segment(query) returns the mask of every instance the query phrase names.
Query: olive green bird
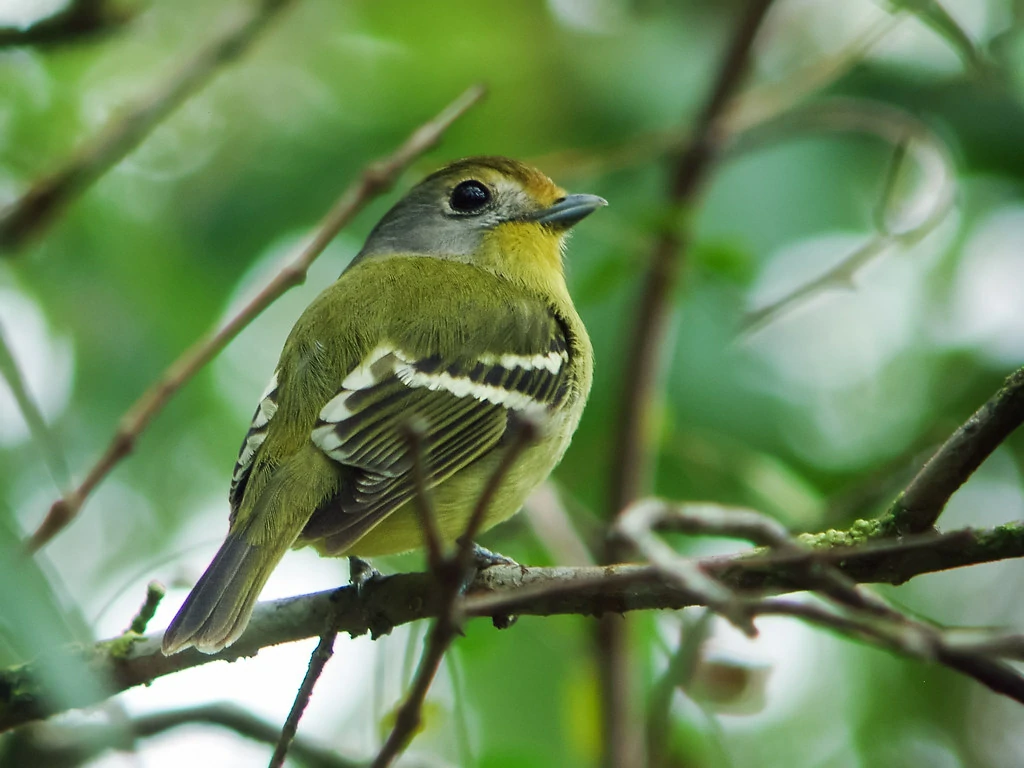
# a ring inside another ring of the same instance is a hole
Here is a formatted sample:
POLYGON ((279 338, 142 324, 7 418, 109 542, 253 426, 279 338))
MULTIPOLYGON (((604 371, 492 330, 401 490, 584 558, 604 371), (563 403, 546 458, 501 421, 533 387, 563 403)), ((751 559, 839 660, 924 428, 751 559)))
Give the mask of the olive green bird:
POLYGON ((289 548, 312 544, 323 554, 370 556, 403 552, 424 546, 414 503, 413 455, 406 427, 413 418, 424 427, 423 462, 441 536, 449 543, 462 534, 479 496, 513 441, 508 438, 518 417, 541 414, 540 437, 519 454, 486 512, 484 530, 512 516, 561 459, 581 418, 592 380, 592 347, 566 287, 562 259, 569 228, 607 202, 593 195, 568 195, 541 172, 503 157, 478 157, 455 162, 421 181, 381 219, 350 267, 306 309, 293 328, 241 447, 230 487, 230 528, 226 539, 163 636, 162 651, 169 655, 191 647, 215 654, 241 636, 267 578, 289 548))

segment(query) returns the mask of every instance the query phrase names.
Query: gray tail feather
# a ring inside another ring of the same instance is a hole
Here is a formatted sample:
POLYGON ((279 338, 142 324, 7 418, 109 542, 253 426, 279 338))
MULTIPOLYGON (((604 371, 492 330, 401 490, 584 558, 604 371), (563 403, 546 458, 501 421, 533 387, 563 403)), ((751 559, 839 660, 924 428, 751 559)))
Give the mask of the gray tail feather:
POLYGON ((258 596, 277 561, 258 551, 262 548, 246 543, 243 531, 229 534, 211 563, 198 581, 164 634, 162 642, 162 652, 168 656, 192 646, 204 653, 217 653, 239 637, 247 624, 258 596))

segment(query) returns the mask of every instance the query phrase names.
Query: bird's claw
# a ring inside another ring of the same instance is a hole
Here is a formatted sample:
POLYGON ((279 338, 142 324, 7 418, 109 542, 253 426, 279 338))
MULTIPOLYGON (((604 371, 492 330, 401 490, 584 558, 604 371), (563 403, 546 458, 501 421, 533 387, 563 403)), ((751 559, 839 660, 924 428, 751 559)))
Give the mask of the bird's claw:
POLYGON ((517 562, 506 556, 494 552, 474 543, 472 553, 473 559, 473 563, 477 571, 484 570, 491 567, 500 565, 511 566, 520 566, 517 562))
POLYGON ((350 578, 350 584, 355 587, 358 596, 362 597, 364 593, 366 585, 371 582, 382 578, 382 574, 368 562, 356 556, 349 556, 350 578))

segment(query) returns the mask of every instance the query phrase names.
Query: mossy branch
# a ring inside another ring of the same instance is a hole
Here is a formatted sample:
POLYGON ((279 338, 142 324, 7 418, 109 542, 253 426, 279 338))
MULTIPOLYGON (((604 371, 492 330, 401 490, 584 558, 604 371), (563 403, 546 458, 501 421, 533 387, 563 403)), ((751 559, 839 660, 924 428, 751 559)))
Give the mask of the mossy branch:
MULTIPOLYGON (((366 585, 360 597, 354 587, 259 603, 247 631, 237 643, 217 655, 205 655, 193 649, 167 658, 160 651, 160 632, 142 636, 130 633, 83 648, 67 649, 83 658, 106 685, 108 696, 186 669, 221 660, 231 661, 255 655, 262 648, 320 635, 333 601, 340 630, 356 636, 368 633, 375 637, 389 633, 396 626, 437 615, 440 609, 434 576, 428 572, 389 576, 366 585)), ((602 567, 522 568, 518 566, 496 566, 482 571, 471 584, 464 608, 466 616, 525 615, 539 616, 572 615, 593 616, 639 610, 677 609, 696 604, 693 594, 661 575, 655 566, 618 565, 602 567)), ((897 541, 879 541, 864 535, 865 530, 817 534, 805 557, 819 557, 835 564, 840 571, 858 583, 901 583, 921 574, 1024 556, 1024 523, 1013 523, 989 529, 961 531, 897 541), (849 547, 851 537, 860 542, 849 547)), ((741 555, 701 558, 694 563, 729 587, 748 593, 795 591, 803 588, 807 564, 791 553, 766 554, 758 551, 741 555)), ((0 732, 57 713, 36 666, 50 661, 45 659, 0 671, 0 732)), ((97 699, 66 702, 65 706, 89 706, 98 703, 97 699)))

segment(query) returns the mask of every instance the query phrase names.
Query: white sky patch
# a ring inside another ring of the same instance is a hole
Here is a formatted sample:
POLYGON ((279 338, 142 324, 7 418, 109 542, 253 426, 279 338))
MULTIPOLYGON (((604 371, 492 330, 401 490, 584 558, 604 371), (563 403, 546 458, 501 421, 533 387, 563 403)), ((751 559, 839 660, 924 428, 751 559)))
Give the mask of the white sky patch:
MULTIPOLYGON (((927 407, 928 372, 916 366, 900 366, 900 362, 926 339, 931 322, 928 316, 928 275, 959 223, 955 214, 910 250, 885 253, 854 276, 852 285, 830 287, 787 309, 743 342, 750 354, 766 363, 772 374, 752 383, 791 405, 791 412, 785 416, 786 438, 793 450, 819 466, 854 467, 867 458, 898 453, 917 428, 917 421, 927 407)), ((770 256, 749 301, 752 308, 765 306, 821 275, 870 239, 869 235, 833 234, 815 236, 785 247, 770 256)))
MULTIPOLYGON (((818 390, 847 387, 853 383, 873 378, 884 364, 903 351, 912 338, 921 309, 920 265, 909 256, 885 256, 855 276, 853 288, 831 287, 786 310, 748 341, 749 347, 772 366, 781 378, 800 387, 818 390)), ((767 305, 822 274, 863 244, 869 236, 833 233, 809 238, 791 245, 770 256, 751 294, 750 305, 755 308, 767 305)))
POLYGON ((68 4, 68 0, 3 0, 0 4, 0 26, 23 28, 30 26, 52 15, 61 10, 68 4))
POLYGON ((1010 206, 994 212, 978 224, 967 240, 956 274, 950 310, 944 322, 940 322, 942 340, 952 345, 979 346, 995 361, 1004 366, 1018 365, 1024 356, 1024 206, 1010 206))

